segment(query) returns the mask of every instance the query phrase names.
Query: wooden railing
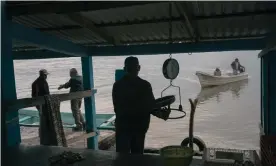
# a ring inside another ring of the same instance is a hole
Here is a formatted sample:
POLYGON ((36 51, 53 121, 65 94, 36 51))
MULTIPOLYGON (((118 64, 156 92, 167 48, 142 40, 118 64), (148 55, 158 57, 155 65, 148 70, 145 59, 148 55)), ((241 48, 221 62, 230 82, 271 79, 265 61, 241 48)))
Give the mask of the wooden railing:
MULTIPOLYGON (((3 103, 4 109, 2 109, 6 112, 14 111, 18 111, 19 109, 41 105, 45 104, 45 101, 44 96, 38 96, 40 97, 30 98, 24 98, 11 101, 4 101, 3 103)), ((58 94, 53 94, 51 95, 55 95, 59 98, 61 102, 78 98, 82 98, 89 97, 96 93, 98 91, 95 89, 91 89, 93 90, 89 90, 77 92, 68 93, 58 94)), ((70 144, 70 142, 74 142, 81 139, 85 139, 99 135, 98 134, 95 130, 95 132, 84 133, 80 135, 77 137, 71 138, 67 140, 70 144)), ((6 124, 13 123, 14 121, 18 121, 18 117, 15 118, 9 121, 6 121, 6 124)))
MULTIPOLYGON (((44 96, 38 96, 40 97, 30 98, 25 98, 19 99, 12 101, 4 101, 4 110, 7 111, 16 111, 23 108, 31 107, 45 104, 44 96)), ((83 98, 92 96, 92 94, 97 92, 96 88, 92 90, 89 90, 77 92, 68 93, 58 94, 52 94, 55 95, 59 98, 61 102, 78 98, 83 98)))

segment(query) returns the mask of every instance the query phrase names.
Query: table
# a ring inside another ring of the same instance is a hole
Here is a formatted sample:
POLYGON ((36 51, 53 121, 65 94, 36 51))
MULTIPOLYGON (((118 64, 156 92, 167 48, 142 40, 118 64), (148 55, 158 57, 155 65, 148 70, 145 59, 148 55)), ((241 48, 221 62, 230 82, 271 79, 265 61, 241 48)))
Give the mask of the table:
MULTIPOLYGON (((1 163, 4 165, 11 166, 49 166, 48 158, 54 155, 58 155, 64 151, 69 151, 81 153, 85 158, 85 160, 78 162, 77 166, 95 166, 93 165, 100 166, 164 166, 163 162, 163 158, 157 155, 139 155, 121 154, 114 152, 110 151, 92 150, 86 149, 68 148, 60 147, 40 146, 42 145, 32 146, 21 145, 15 148, 10 148, 5 151, 5 162, 1 163)), ((201 161, 195 158, 191 166, 202 166, 201 161)))

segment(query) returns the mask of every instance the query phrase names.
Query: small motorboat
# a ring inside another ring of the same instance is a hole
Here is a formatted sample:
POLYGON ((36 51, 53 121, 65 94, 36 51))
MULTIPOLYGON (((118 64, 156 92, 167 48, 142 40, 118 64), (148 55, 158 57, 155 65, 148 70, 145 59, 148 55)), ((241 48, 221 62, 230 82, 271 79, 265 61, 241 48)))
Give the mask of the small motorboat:
POLYGON ((217 86, 226 84, 230 83, 244 80, 248 79, 248 73, 245 73, 245 72, 235 75, 231 73, 228 73, 224 75, 218 76, 214 76, 214 75, 199 71, 197 71, 196 74, 198 76, 199 80, 200 83, 202 88, 214 86, 217 86))

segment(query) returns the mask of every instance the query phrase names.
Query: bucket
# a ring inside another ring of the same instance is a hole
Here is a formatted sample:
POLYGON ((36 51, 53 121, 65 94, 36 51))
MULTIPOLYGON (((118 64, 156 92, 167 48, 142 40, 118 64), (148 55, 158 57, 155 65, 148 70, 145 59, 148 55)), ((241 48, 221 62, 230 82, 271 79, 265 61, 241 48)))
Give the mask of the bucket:
POLYGON ((166 147, 165 147, 160 150, 160 154, 164 159, 165 166, 188 166, 191 164, 193 157, 193 153, 194 153, 193 149, 189 148, 190 147, 174 146, 168 146, 166 147))

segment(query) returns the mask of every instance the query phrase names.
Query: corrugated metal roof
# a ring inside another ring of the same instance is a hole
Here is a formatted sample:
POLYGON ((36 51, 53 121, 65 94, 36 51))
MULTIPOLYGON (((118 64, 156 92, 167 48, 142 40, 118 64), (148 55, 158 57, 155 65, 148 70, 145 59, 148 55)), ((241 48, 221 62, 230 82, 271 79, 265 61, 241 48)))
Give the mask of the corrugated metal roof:
POLYGON ((195 16, 208 16, 225 14, 229 14, 247 12, 251 12, 269 10, 275 10, 275 2, 259 1, 254 1, 256 2, 250 1, 213 1, 209 2, 205 1, 197 2, 199 1, 191 1, 189 3, 192 8, 194 12, 193 12, 195 16))
MULTIPOLYGON (((137 6, 120 8, 111 9, 100 11, 82 12, 82 15, 92 20, 97 24, 107 24, 111 22, 130 22, 136 20, 146 20, 153 19, 168 18, 169 11, 169 7, 167 2, 162 2, 159 4, 150 4, 141 6, 137 6)), ((180 17, 174 6, 173 4, 172 15, 172 16, 176 16, 180 17)))
POLYGON ((230 18, 220 19, 210 20, 206 20, 198 21, 198 27, 200 32, 200 36, 204 38, 210 38, 215 37, 220 34, 220 37, 241 36, 248 36, 253 35, 251 36, 259 35, 263 35, 269 32, 270 30, 266 23, 266 19, 265 21, 262 17, 257 16, 253 18, 247 17, 236 18, 235 20, 234 20, 230 18))
POLYGON ((49 28, 59 26, 73 25, 76 24, 75 22, 64 16, 59 14, 40 14, 38 15, 28 15, 13 17, 13 21, 18 23, 23 24, 29 27, 36 28, 49 28))
MULTIPOLYGON (((185 2, 177 2, 173 5, 172 14, 173 18, 172 24, 173 28, 172 36, 174 40, 186 42, 192 41, 191 36, 187 28, 188 23, 182 16, 187 13, 191 16, 190 20, 193 24, 193 28, 198 30, 197 35, 203 40, 221 39, 249 37, 259 37, 264 36, 270 32, 275 25, 276 15, 276 2, 265 2, 261 1, 257 2, 221 2, 187 1, 185 2), (185 5, 188 10, 179 12, 175 5, 185 5), (270 12, 268 15, 264 12, 270 12)), ((86 18, 99 29, 104 29, 108 34, 117 39, 123 44, 162 42, 167 42, 169 39, 169 2, 160 2, 160 3, 110 9, 92 11, 80 12, 81 15, 86 18)), ((13 17, 13 21, 30 27, 43 30, 43 32, 51 34, 63 39, 71 41, 78 44, 87 45, 101 45, 109 43, 104 37, 88 28, 81 27, 81 25, 67 17, 65 13, 61 14, 46 14, 26 15, 13 17), (66 29, 61 27, 72 27, 66 29)), ((19 46, 15 44, 16 48, 19 46)))
MULTIPOLYGON (((154 40, 160 40, 164 39, 165 40, 169 39, 169 33, 168 28, 169 30, 169 24, 167 23, 155 23, 150 24, 143 24, 138 26, 136 25, 131 25, 120 27, 114 27, 106 28, 106 29, 114 34, 123 42, 139 41, 154 40)), ((172 37, 175 38, 189 38, 189 36, 182 22, 175 22, 172 24, 173 30, 172 37)))

